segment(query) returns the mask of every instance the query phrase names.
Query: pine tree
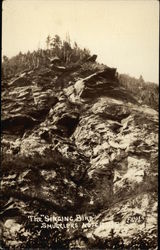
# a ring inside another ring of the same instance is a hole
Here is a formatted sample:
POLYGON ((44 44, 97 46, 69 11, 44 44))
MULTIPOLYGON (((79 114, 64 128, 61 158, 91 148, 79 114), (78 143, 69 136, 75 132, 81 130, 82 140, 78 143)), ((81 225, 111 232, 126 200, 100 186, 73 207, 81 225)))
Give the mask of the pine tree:
POLYGON ((46 41, 47 51, 50 47, 51 39, 50 35, 48 35, 46 41))

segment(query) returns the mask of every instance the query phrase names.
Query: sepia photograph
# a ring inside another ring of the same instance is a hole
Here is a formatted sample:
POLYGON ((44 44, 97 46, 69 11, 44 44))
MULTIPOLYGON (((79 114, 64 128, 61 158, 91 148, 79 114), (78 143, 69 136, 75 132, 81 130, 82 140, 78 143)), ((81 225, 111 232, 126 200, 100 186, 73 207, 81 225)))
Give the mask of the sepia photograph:
POLYGON ((158 176, 159 84, 159 1, 154 0, 13 0, 2 0, 2 42, 1 73, 1 174, 0 185, 1 189, 0 204, 0 250, 79 250, 158 250, 158 176))

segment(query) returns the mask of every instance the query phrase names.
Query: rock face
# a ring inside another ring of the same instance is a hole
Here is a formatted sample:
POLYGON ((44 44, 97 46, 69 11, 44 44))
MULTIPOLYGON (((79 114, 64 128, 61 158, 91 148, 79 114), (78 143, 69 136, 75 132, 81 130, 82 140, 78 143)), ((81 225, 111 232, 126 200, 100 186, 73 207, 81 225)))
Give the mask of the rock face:
POLYGON ((129 92, 120 87, 116 75, 116 69, 107 68, 85 77, 79 75, 79 67, 68 71, 62 66, 55 66, 50 69, 38 69, 25 73, 18 78, 10 80, 7 85, 3 87, 2 98, 2 179, 1 183, 3 198, 1 198, 2 208, 1 216, 2 222, 2 247, 12 249, 34 249, 38 248, 45 249, 157 249, 157 189, 158 183, 157 178, 158 152, 158 115, 156 111, 146 106, 140 106, 129 92), (55 218, 57 225, 53 220, 47 218, 55 218), (65 217, 67 222, 63 223, 65 217))
POLYGON ((87 60, 87 62, 95 62, 97 58, 97 55, 94 55, 90 56, 87 60))

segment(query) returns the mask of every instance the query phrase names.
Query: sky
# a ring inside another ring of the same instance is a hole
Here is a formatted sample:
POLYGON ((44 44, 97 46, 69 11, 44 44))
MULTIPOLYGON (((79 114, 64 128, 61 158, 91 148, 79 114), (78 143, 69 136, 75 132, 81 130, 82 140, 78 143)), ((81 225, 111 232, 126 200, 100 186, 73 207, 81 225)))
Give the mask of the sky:
POLYGON ((144 80, 158 83, 159 55, 159 1, 155 0, 71 0, 4 0, 2 7, 2 54, 10 57, 22 52, 32 51, 37 49, 46 47, 45 41, 48 34, 52 37, 57 33, 63 40, 68 32, 72 41, 76 41, 80 47, 88 48, 92 53, 98 55, 97 61, 105 64, 110 67, 116 67, 119 73, 125 73, 135 77, 143 76, 144 80))

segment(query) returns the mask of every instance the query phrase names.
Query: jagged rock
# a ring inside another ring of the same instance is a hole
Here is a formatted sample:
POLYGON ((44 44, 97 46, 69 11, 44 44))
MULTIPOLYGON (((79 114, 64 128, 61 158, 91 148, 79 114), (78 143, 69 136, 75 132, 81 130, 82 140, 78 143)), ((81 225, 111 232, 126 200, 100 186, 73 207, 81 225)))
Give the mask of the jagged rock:
POLYGON ((142 249, 156 249, 157 225, 157 175, 158 155, 157 151, 158 145, 158 115, 156 111, 146 106, 140 106, 129 92, 119 86, 115 68, 106 68, 84 78, 80 73, 80 65, 65 67, 53 65, 53 70, 46 68, 37 68, 15 80, 9 82, 14 82, 3 87, 2 96, 2 145, 3 152, 2 165, 2 180, 1 184, 3 197, 2 202, 3 210, 1 215, 3 231, 3 248, 16 248, 23 249, 46 248, 45 244, 52 249, 56 249, 58 244, 62 243, 62 247, 78 249, 130 249, 138 247, 142 249), (93 218, 88 227, 86 222, 78 224, 78 228, 46 228, 42 230, 41 223, 29 221, 28 216, 87 216, 92 214, 93 218), (24 84, 24 78, 30 82, 24 84))
MULTIPOLYGON (((106 99, 102 98, 94 104, 92 109, 93 113, 98 115, 105 120, 110 120, 120 122, 126 118, 128 118, 131 112, 130 111, 129 107, 122 102, 109 98, 106 99)), ((119 124, 121 127, 122 125, 123 124, 119 124)), ((118 126, 118 122, 117 124, 118 126)))
POLYGON ((55 76, 54 72, 50 69, 43 69, 45 70, 40 70, 42 71, 38 72, 38 76, 48 77, 52 76, 51 77, 55 76))
POLYGON ((50 62, 53 64, 57 64, 62 62, 61 61, 59 57, 55 56, 56 57, 50 58, 50 62))
POLYGON ((50 68, 56 71, 62 72, 66 72, 67 71, 66 67, 62 66, 56 66, 56 65, 52 63, 50 66, 50 68))
POLYGON ((8 83, 9 86, 19 87, 28 86, 26 85, 31 85, 31 81, 27 78, 25 76, 25 72, 24 75, 23 75, 8 83))
POLYGON ((86 61, 87 62, 95 62, 97 58, 97 55, 93 55, 89 57, 86 61))
POLYGON ((23 126, 20 128, 24 130, 32 127, 31 125, 36 125, 35 119, 36 120, 41 121, 45 118, 48 113, 50 109, 50 107, 54 106, 57 102, 58 100, 54 93, 52 89, 48 88, 45 90, 41 87, 35 85, 27 86, 29 85, 25 86, 12 88, 4 91, 2 103, 3 101, 2 110, 2 128, 4 131, 8 130, 15 130, 19 127, 15 128, 17 126, 23 126), (10 121, 13 120, 13 117, 17 117, 21 117, 21 125, 20 125, 20 121, 15 118, 13 128, 10 124, 13 123, 13 122, 10 121), (29 118, 23 118, 25 117, 31 117, 29 118), (16 126, 16 122, 19 122, 18 123, 16 126), (30 119, 30 122, 29 120, 25 119, 30 119))
POLYGON ((74 65, 69 67, 59 66, 54 65, 56 64, 52 64, 51 63, 50 68, 56 71, 57 72, 68 73, 66 74, 73 72, 77 70, 82 66, 78 64, 79 65, 74 65))
POLYGON ((94 97, 102 95, 107 94, 111 91, 113 92, 114 90, 118 85, 118 83, 115 76, 116 69, 108 68, 93 74, 83 79, 78 80, 75 84, 75 89, 78 95, 82 98, 91 98, 93 95, 94 97))
POLYGON ((60 134, 58 135, 70 137, 73 133, 79 121, 79 112, 77 108, 66 101, 67 102, 63 102, 57 103, 57 105, 51 110, 50 111, 49 116, 52 121, 53 129, 52 131, 55 131, 55 133, 60 134))

